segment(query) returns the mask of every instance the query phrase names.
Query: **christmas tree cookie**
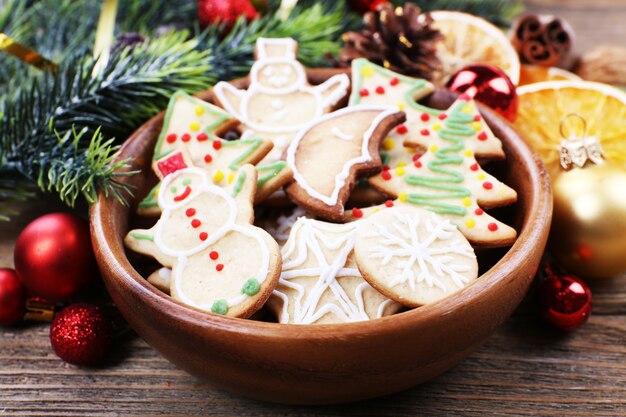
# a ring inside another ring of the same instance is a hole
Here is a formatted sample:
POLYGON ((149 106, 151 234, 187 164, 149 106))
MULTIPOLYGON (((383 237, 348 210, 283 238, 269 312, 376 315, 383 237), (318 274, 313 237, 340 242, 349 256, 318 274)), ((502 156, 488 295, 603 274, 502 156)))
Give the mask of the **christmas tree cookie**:
POLYGON ((177 170, 164 178, 161 191, 158 196, 158 203, 162 213, 160 218, 150 230, 131 230, 125 238, 125 244, 134 251, 151 256, 171 270, 170 276, 164 277, 164 282, 169 282, 169 291, 172 297, 190 306, 218 314, 236 317, 248 317, 260 308, 271 294, 280 275, 281 259, 278 245, 267 232, 253 225, 253 197, 256 189, 257 173, 252 165, 245 165, 236 171, 236 177, 230 185, 224 187, 216 186, 205 170, 194 167, 177 170))
MULTIPOLYGON (((220 186, 232 183, 239 168, 245 163, 256 164, 268 154, 273 146, 271 141, 255 138, 228 141, 220 138, 223 133, 238 126, 239 122, 220 108, 178 91, 171 99, 165 116, 163 128, 155 146, 152 168, 160 179, 175 170, 185 166, 196 166, 206 170, 212 180, 220 186)), ((255 201, 260 202, 291 179, 291 173, 284 162, 280 162, 256 167, 259 171, 259 181, 255 201)), ((159 216, 157 197, 159 185, 138 205, 139 214, 159 216)))
POLYGON ((239 89, 227 82, 220 82, 213 88, 218 104, 241 121, 245 130, 243 137, 261 137, 273 140, 274 148, 262 163, 270 163, 280 160, 284 151, 300 129, 323 115, 337 108, 341 101, 347 94, 350 85, 348 75, 342 74, 333 76, 323 83, 315 86, 309 84, 305 69, 296 58, 297 44, 293 39, 287 38, 268 39, 259 37, 256 44, 255 62, 251 69, 249 77, 249 85, 247 89, 239 89))

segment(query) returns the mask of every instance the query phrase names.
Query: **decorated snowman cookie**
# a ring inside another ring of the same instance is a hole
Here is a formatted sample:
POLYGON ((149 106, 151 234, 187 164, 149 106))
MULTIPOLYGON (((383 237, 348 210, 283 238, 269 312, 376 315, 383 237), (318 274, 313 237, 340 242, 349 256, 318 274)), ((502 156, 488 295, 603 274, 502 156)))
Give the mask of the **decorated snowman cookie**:
POLYGON ((293 39, 287 38, 268 39, 260 37, 257 41, 255 55, 256 59, 249 76, 250 83, 247 90, 238 89, 228 82, 220 82, 215 86, 214 91, 219 104, 243 123, 245 129, 243 138, 257 136, 270 139, 274 142, 274 148, 262 162, 269 163, 280 160, 283 152, 299 129, 335 109, 338 104, 347 94, 349 87, 349 78, 346 74, 335 75, 322 84, 313 86, 308 83, 305 68, 296 59, 297 44, 293 39))
POLYGON ((252 204, 258 174, 252 165, 246 165, 237 170, 237 177, 229 187, 221 187, 213 184, 206 171, 195 167, 178 170, 165 177, 157 199, 162 213, 160 219, 150 230, 131 230, 125 238, 125 244, 132 250, 152 256, 164 266, 171 269, 171 275, 167 279, 171 296, 188 305, 213 313, 237 317, 248 317, 260 308, 270 295, 278 280, 281 267, 281 258, 278 245, 266 231, 252 225, 254 213, 252 204))

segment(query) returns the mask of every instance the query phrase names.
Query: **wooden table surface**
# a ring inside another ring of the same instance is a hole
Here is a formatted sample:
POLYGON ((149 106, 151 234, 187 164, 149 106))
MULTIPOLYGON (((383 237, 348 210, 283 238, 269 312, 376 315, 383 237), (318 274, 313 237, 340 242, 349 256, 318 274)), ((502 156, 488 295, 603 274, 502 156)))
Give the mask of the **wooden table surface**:
MULTIPOLYGON (((98 369, 83 369, 66 364, 56 357, 49 345, 48 324, 32 324, 12 329, 0 329, 0 415, 121 416, 141 415, 274 416, 318 416, 335 415, 360 416, 535 415, 567 416, 590 415, 609 416, 626 414, 626 276, 590 283, 594 293, 593 315, 587 324, 572 334, 560 334, 544 326, 533 312, 533 298, 529 295, 517 312, 481 348, 453 369, 430 382, 398 394, 359 403, 328 407, 296 407, 261 403, 223 392, 194 379, 172 365, 140 339, 132 334, 117 342, 109 361, 98 369)), ((603 42, 626 46, 626 0, 531 0, 526 2, 530 11, 555 14, 565 17, 577 31, 577 51, 583 51, 603 42)), ((15 238, 24 225, 39 214, 53 209, 48 202, 35 204, 10 224, 0 224, 0 267, 12 267, 12 251, 15 238)))

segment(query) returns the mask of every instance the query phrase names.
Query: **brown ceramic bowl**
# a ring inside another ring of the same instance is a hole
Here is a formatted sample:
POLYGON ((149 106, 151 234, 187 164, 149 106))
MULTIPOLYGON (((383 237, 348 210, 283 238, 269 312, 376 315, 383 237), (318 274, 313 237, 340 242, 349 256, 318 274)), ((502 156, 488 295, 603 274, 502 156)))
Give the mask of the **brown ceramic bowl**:
MULTIPOLYGON (((552 207, 549 180, 539 159, 504 120, 488 109, 481 108, 484 118, 496 135, 502 139, 507 155, 507 163, 492 163, 487 168, 518 191, 519 200, 514 206, 498 212, 495 216, 517 227, 520 236, 511 248, 479 253, 482 276, 473 284, 438 303, 368 322, 328 325, 289 325, 232 318, 209 314, 186 306, 157 290, 142 277, 128 259, 122 239, 136 219, 133 212, 137 200, 145 195, 155 180, 150 170, 152 151, 163 120, 163 114, 154 117, 135 132, 122 147, 120 158, 131 158, 135 169, 142 169, 142 173, 126 178, 126 182, 136 187, 136 199, 128 208, 101 194, 91 213, 92 237, 99 265, 109 291, 120 311, 141 337, 173 363, 192 374, 212 382, 218 387, 258 399, 276 402, 300 404, 329 404, 369 398, 399 391, 428 380, 452 367, 478 347, 513 311, 526 293, 539 264, 549 230, 552 207)), ((429 105, 444 108, 452 102, 449 96, 435 94, 429 105)), ((310 75, 314 84, 328 77, 328 72, 315 72, 310 75)), ((213 96, 208 90, 198 96, 209 101, 213 96)), ((245 85, 245 80, 239 80, 238 85, 245 85)))

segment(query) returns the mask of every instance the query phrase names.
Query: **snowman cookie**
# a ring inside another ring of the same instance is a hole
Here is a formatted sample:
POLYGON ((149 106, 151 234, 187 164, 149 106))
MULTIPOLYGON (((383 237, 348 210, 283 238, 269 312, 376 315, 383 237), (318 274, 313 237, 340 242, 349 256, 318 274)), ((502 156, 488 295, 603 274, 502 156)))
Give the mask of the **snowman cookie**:
POLYGON ((152 256, 165 267, 171 268, 171 276, 164 276, 164 282, 170 282, 169 291, 172 297, 192 307, 218 314, 236 317, 248 317, 260 308, 270 295, 276 284, 280 274, 281 258, 278 245, 266 231, 252 225, 254 215, 252 201, 256 189, 257 173, 252 165, 245 165, 237 171, 235 180, 227 188, 214 185, 206 171, 195 167, 178 170, 164 178, 158 201, 162 213, 160 218, 150 230, 131 230, 125 238, 125 245, 134 251, 152 256))
POLYGON ((281 159, 283 152, 300 128, 333 110, 347 94, 350 84, 348 76, 344 74, 336 75, 319 85, 313 86, 308 83, 305 68, 296 59, 297 42, 289 38, 278 38, 274 39, 258 38, 254 55, 256 59, 249 76, 250 84, 246 91, 239 89, 227 82, 220 82, 213 88, 218 104, 241 121, 244 129, 243 138, 258 136, 272 140, 275 148, 262 162, 271 163, 281 159))

